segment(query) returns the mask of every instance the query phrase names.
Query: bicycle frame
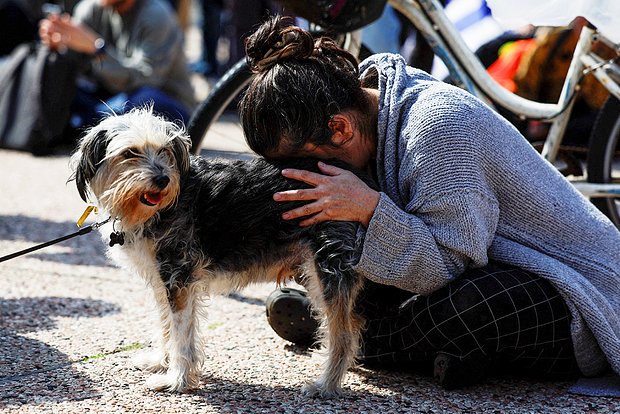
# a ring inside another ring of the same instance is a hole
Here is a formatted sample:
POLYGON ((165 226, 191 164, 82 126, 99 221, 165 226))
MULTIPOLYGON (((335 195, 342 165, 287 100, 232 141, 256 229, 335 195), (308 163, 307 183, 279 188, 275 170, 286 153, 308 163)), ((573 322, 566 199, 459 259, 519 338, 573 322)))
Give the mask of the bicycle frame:
MULTIPOLYGON (((542 103, 526 99, 508 91, 498 84, 487 72, 480 61, 467 45, 454 25, 447 16, 441 4, 436 0, 388 0, 389 4, 404 15, 422 33, 437 56, 444 62, 456 84, 489 103, 503 107, 523 118, 551 121, 551 126, 543 148, 542 154, 550 163, 555 161, 559 150, 562 138, 571 114, 575 93, 584 74, 590 72, 615 96, 620 100, 620 87, 609 73, 618 74, 620 70, 614 62, 606 61, 593 53, 591 49, 594 41, 600 39, 614 48, 618 47, 588 26, 583 28, 572 59, 558 102, 553 104, 542 103)), ((596 184, 573 181, 578 190, 588 197, 620 197, 620 184, 596 184)))

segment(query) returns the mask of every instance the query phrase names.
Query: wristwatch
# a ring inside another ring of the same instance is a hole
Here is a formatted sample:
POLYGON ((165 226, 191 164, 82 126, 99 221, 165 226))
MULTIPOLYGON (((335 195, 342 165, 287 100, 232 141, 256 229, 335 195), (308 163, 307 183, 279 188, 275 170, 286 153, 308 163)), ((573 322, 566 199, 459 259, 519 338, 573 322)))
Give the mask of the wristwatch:
POLYGON ((104 39, 102 38, 97 38, 94 42, 95 49, 94 56, 100 56, 105 53, 106 43, 104 39))

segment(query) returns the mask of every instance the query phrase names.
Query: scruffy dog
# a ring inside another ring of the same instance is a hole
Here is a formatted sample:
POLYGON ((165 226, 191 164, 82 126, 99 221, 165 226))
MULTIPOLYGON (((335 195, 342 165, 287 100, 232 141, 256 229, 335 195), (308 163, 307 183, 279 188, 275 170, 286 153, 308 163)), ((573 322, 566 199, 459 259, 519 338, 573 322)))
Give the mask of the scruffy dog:
POLYGON ((297 203, 278 203, 272 200, 273 192, 304 187, 303 183, 284 178, 280 171, 284 166, 317 171, 316 160, 290 160, 272 163, 260 158, 250 161, 207 160, 189 155, 190 140, 181 127, 154 115, 147 109, 136 109, 126 114, 110 116, 86 133, 71 160, 79 195, 86 201, 92 195, 99 207, 110 214, 114 222, 101 228, 104 236, 110 235, 110 257, 139 274, 153 289, 161 320, 158 349, 140 366, 154 374, 146 381, 150 389, 180 392, 197 385, 200 376, 203 348, 198 330, 202 299, 210 294, 229 292, 255 282, 281 281, 291 277, 301 277, 315 309, 323 315, 323 342, 329 352, 322 377, 304 386, 307 395, 333 396, 340 392, 343 378, 355 359, 363 320, 355 311, 355 300, 363 285, 363 279, 350 269, 357 247, 356 236, 358 225, 350 222, 326 222, 307 228, 281 219, 281 213, 294 207, 297 203))

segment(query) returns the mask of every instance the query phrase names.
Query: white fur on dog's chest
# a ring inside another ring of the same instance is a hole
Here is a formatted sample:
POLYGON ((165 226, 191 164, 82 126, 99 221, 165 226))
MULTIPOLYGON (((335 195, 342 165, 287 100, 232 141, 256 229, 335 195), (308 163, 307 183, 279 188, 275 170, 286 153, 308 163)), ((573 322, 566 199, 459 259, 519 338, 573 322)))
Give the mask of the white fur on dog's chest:
MULTIPOLYGON (((107 253, 110 258, 119 266, 139 275, 147 282, 151 284, 156 284, 161 283, 158 263, 156 259, 155 248, 155 244, 152 240, 140 237, 134 237, 131 235, 125 235, 125 243, 122 245, 116 245, 108 248, 107 253)), ((112 232, 112 226, 106 226, 100 230, 104 242, 108 243, 112 232)))

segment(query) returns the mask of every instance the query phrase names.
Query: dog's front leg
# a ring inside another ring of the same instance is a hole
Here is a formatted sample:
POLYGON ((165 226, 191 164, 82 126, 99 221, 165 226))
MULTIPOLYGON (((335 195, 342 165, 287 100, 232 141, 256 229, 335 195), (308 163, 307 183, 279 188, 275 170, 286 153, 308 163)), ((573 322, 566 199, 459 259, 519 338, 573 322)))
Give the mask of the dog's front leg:
POLYGON ((161 373, 166 371, 168 366, 168 342, 170 335, 170 331, 172 314, 168 298, 168 290, 157 273, 157 278, 150 279, 158 312, 159 320, 159 328, 153 343, 153 351, 139 354, 135 359, 135 364, 137 368, 154 373, 161 373))
POLYGON ((151 376, 147 381, 147 386, 154 390, 181 392, 185 391, 189 388, 196 386, 199 380, 202 360, 202 350, 199 344, 199 334, 198 330, 199 322, 197 317, 199 301, 196 290, 191 284, 183 284, 178 282, 167 286, 168 310, 168 333, 166 341, 167 368, 165 372, 151 376))

